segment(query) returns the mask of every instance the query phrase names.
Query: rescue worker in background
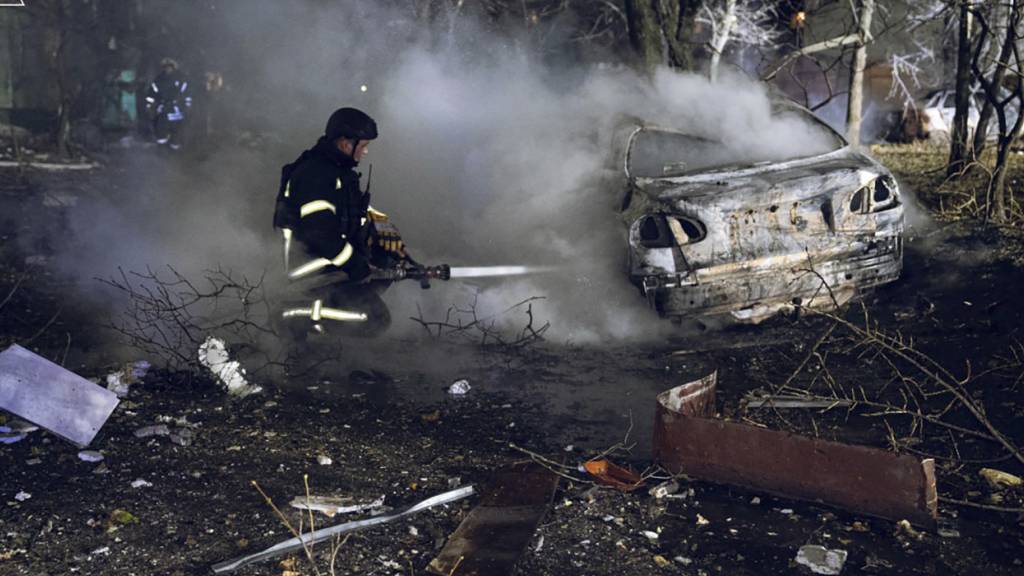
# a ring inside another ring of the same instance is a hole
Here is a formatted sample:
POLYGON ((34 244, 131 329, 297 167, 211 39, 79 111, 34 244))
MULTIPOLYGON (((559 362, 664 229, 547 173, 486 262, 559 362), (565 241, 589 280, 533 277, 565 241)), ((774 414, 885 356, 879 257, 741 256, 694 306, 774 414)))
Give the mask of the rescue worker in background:
POLYGON ((175 150, 181 148, 180 133, 188 110, 193 106, 189 83, 178 70, 178 63, 170 58, 163 58, 160 63, 161 72, 150 84, 145 98, 146 108, 152 118, 154 134, 157 144, 166 145, 175 150))
POLYGON ((273 225, 283 234, 286 270, 292 293, 281 314, 297 333, 324 332, 327 327, 349 326, 354 335, 371 336, 383 331, 390 323, 390 315, 380 295, 389 283, 372 281, 371 272, 376 268, 390 268, 410 261, 399 233, 385 215, 370 206, 370 193, 360 187, 361 174, 354 170, 368 153, 368 144, 378 136, 376 122, 361 110, 341 107, 330 116, 323 134, 312 148, 303 152, 294 162, 283 167, 273 225))

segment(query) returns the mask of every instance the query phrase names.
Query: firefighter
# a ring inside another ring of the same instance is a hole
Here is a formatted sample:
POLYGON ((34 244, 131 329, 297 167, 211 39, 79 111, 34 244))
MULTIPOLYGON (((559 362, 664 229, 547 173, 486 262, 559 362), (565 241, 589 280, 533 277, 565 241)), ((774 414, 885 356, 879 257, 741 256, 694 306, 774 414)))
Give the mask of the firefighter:
POLYGON ((161 72, 150 84, 145 98, 146 108, 150 115, 157 144, 167 145, 175 151, 181 147, 180 136, 181 128, 192 105, 192 99, 189 83, 178 70, 178 63, 171 58, 163 58, 160 64, 161 72))
POLYGON ((389 283, 373 281, 371 272, 412 262, 397 230, 383 213, 370 206, 370 194, 360 186, 361 174, 355 170, 368 153, 368 146, 378 135, 376 122, 361 110, 341 107, 330 116, 323 134, 312 148, 302 153, 294 162, 283 167, 273 224, 283 235, 285 268, 290 284, 289 302, 280 314, 298 333, 325 332, 328 326, 347 327, 343 332, 366 336, 381 333, 390 324, 390 315, 380 295, 389 283))

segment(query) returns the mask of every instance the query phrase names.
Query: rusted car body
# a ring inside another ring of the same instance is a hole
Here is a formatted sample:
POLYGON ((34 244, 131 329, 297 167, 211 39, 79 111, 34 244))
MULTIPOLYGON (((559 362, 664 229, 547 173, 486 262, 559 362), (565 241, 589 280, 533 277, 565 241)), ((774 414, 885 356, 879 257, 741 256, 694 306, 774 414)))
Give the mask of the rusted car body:
POLYGON ((628 184, 621 211, 628 228, 630 278, 661 316, 677 320, 685 318, 719 318, 730 322, 755 323, 796 306, 828 308, 842 304, 862 290, 896 280, 902 269, 904 214, 898 185, 890 172, 873 159, 851 148, 842 138, 804 108, 779 101, 775 109, 823 135, 831 143, 807 157, 760 159, 756 156, 723 166, 719 143, 709 138, 635 122, 621 133, 627 139, 620 155, 628 184))

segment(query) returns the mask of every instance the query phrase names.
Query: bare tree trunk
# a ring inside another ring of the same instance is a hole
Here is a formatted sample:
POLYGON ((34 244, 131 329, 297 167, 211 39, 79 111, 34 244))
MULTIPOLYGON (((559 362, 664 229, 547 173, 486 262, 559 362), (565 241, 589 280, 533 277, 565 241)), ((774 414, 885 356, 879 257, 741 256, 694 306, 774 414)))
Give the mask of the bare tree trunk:
POLYGON ((658 0, 626 0, 625 5, 630 42, 634 50, 638 54, 642 67, 649 71, 665 62, 662 38, 662 30, 654 3, 658 0))
POLYGON ((858 16, 859 24, 859 40, 852 59, 847 115, 847 138, 851 146, 855 148, 859 147, 863 108, 863 74, 866 66, 867 52, 867 44, 870 40, 870 29, 876 0, 861 0, 860 8, 858 16))
MULTIPOLYGON (((989 33, 979 40, 975 49, 976 53, 972 59, 972 71, 976 77, 983 77, 987 74, 992 73, 992 82, 997 86, 1002 85, 1007 70, 1003 64, 1011 57, 1012 46, 1005 43, 999 43, 998 54, 995 47, 999 38, 999 32, 1002 28, 1011 26, 1011 9, 1007 4, 993 3, 992 13, 993 21, 989 28, 989 33), (986 44, 990 47, 986 51, 986 44)), ((986 97, 980 112, 973 136, 973 145, 970 151, 972 158, 979 158, 987 146, 989 125, 995 112, 994 102, 986 97)))
POLYGON ((973 13, 971 9, 972 0, 961 0, 960 4, 956 83, 955 110, 951 140, 950 156, 947 167, 947 176, 954 176, 963 170, 966 160, 974 156, 973 150, 968 149, 969 142, 968 125, 969 105, 971 94, 971 73, 973 13))
POLYGON ((696 14, 703 0, 625 0, 626 15, 631 45, 639 57, 642 67, 649 71, 660 65, 668 65, 679 69, 694 70, 693 55, 687 41, 693 34, 696 14))
POLYGON ((719 66, 722 54, 728 42, 737 23, 736 12, 736 0, 726 0, 725 14, 721 23, 721 29, 716 31, 717 32, 712 40, 711 49, 711 56, 709 68, 709 79, 713 82, 717 80, 719 66))
MULTIPOLYGON (((1006 172, 1012 144, 1019 138, 1024 130, 1024 84, 1020 81, 1019 74, 1024 62, 1022 58, 1020 45, 1022 21, 1021 0, 1010 0, 1010 14, 1007 22, 1006 45, 1011 47, 1013 72, 1016 76, 1011 97, 994 102, 999 124, 997 159, 989 189, 988 219, 1000 225, 1007 220, 1006 191, 1006 172), (1007 127, 1006 109, 1011 101, 1016 101, 1017 115, 1012 129, 1007 127)), ((1000 60, 998 67, 1002 70, 1011 67, 1011 61, 1009 56, 1004 60, 1000 60)), ((998 87, 988 83, 985 87, 990 99, 998 87)))

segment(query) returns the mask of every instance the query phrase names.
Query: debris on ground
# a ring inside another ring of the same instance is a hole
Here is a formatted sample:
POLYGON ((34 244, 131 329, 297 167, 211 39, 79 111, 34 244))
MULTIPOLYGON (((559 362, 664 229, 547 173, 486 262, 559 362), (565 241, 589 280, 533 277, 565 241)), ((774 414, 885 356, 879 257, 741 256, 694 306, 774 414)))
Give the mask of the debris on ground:
POLYGON ((168 436, 171 442, 180 446, 187 447, 191 445, 193 441, 194 435, 192 431, 188 429, 177 429, 168 436))
POLYGON ((292 507, 303 510, 310 510, 322 512, 330 518, 338 514, 352 514, 378 510, 384 507, 385 496, 381 495, 380 497, 370 502, 354 503, 354 498, 350 497, 310 496, 295 496, 290 503, 292 507))
POLYGON ((9 426, 0 426, 0 443, 7 444, 12 444, 21 441, 27 437, 27 433, 13 431, 9 426))
POLYGON ((31 498, 32 496, 31 494, 24 491, 20 491, 14 496, 15 500, 19 502, 23 502, 31 498))
POLYGON ((828 576, 836 576, 840 574, 847 558, 847 551, 836 549, 828 549, 823 546, 817 545, 804 545, 799 550, 795 560, 797 563, 808 567, 813 573, 828 576))
POLYGON ((104 461, 104 457, 102 453, 98 451, 88 450, 84 450, 79 452, 78 453, 78 458, 83 461, 93 463, 104 461))
POLYGON ((674 494, 679 491, 680 486, 678 482, 674 480, 669 480, 654 487, 649 490, 649 495, 657 499, 662 499, 670 495, 674 494))
POLYGON ((328 466, 332 464, 333 460, 328 456, 324 454, 317 454, 317 460, 318 464, 322 466, 328 466))
POLYGON ((137 438, 145 438, 153 436, 167 436, 170 434, 170 430, 166 424, 158 424, 156 425, 151 425, 139 428, 140 429, 135 430, 134 435, 137 438))
POLYGON ((625 492, 629 492, 637 489, 643 484, 643 480, 640 475, 633 471, 617 465, 605 459, 587 461, 584 465, 584 469, 596 479, 598 483, 612 487, 625 492))
POLYGON ((242 397, 261 392, 262 388, 251 384, 247 381, 245 370, 238 361, 231 360, 224 340, 209 335, 198 350, 198 358, 200 363, 211 371, 230 396, 242 397))
POLYGON ((654 437, 655 459, 671 473, 684 473, 695 478, 735 485, 803 500, 816 501, 897 521, 907 519, 923 526, 933 526, 938 515, 934 460, 863 446, 852 445, 715 418, 716 371, 703 378, 671 389, 658 395, 654 437))
POLYGON ((14 343, 0 355, 0 408, 48 430, 83 448, 89 444, 107 420, 119 401, 115 394, 14 343))
POLYGON ((511 465, 497 470, 483 495, 480 504, 473 508, 450 537, 439 554, 428 566, 428 572, 444 576, 456 573, 467 576, 476 575, 499 576, 513 573, 518 558, 525 551, 538 525, 550 507, 559 478, 555 473, 536 463, 530 462, 511 465))
POLYGON ((153 484, 145 480, 140 478, 135 480, 131 483, 131 487, 134 488, 152 487, 153 484))
POLYGON ((988 468, 984 468, 979 471, 980 475, 987 480, 993 489, 1000 490, 1007 487, 1018 487, 1022 485, 1022 481, 1021 477, 998 470, 988 468))
POLYGON ((355 521, 320 529, 279 543, 260 552, 217 564, 212 567, 214 573, 228 573, 250 564, 279 556, 336 536, 366 529, 398 520, 436 506, 453 502, 468 497, 474 493, 474 489, 471 485, 434 496, 393 514, 355 521))
POLYGON ((470 391, 471 387, 468 381, 464 379, 460 379, 449 386, 448 393, 455 396, 459 396, 467 394, 470 391))
POLYGON ((128 396, 131 386, 141 381, 151 368, 151 364, 146 361, 139 361, 128 363, 119 370, 111 373, 106 376, 106 388, 115 393, 120 399, 128 396))

